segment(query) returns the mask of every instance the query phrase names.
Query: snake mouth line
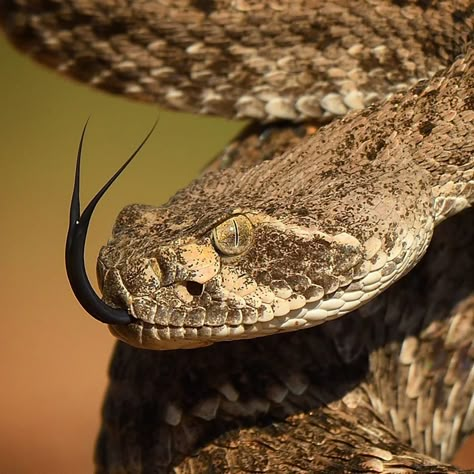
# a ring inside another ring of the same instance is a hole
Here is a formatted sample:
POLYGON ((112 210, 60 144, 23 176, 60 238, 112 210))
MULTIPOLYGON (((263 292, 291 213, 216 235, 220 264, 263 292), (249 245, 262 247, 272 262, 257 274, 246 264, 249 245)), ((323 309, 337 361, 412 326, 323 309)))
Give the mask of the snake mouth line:
POLYGON ((214 325, 204 324, 199 327, 188 326, 184 324, 180 326, 158 324, 136 319, 126 326, 116 325, 109 326, 112 334, 122 341, 137 347, 160 350, 202 347, 216 342, 259 337, 316 326, 337 318, 357 308, 361 303, 370 299, 381 291, 389 283, 388 279, 363 294, 359 291, 347 292, 340 290, 318 301, 308 303, 301 308, 292 310, 284 316, 278 316, 266 321, 256 321, 251 324, 240 324, 232 325, 228 324, 214 325), (345 299, 340 298, 345 293, 345 299), (357 298, 352 297, 357 293, 357 298))
POLYGON ((287 316, 273 319, 272 321, 258 321, 253 324, 239 324, 233 325, 229 324, 215 325, 204 324, 199 327, 195 327, 187 325, 177 326, 171 325, 166 325, 151 323, 136 318, 129 324, 135 324, 142 327, 145 330, 156 330, 160 332, 168 332, 170 338, 179 333, 184 331, 184 337, 189 336, 217 336, 222 335, 222 332, 228 330, 229 334, 234 335, 242 334, 245 331, 250 332, 259 330, 263 330, 266 325, 270 331, 280 327, 284 327, 285 322, 292 320, 299 314, 301 315, 302 309, 290 311, 287 316))
POLYGON ((137 319, 126 326, 116 325, 110 325, 109 328, 112 334, 119 339, 135 347, 160 350, 170 350, 180 348, 194 348, 206 346, 219 341, 238 339, 244 339, 264 336, 284 331, 296 330, 309 323, 301 317, 307 312, 303 309, 293 310, 285 317, 276 318, 271 321, 263 322, 258 321, 254 324, 247 325, 241 324, 233 326, 226 324, 218 326, 212 326, 205 324, 199 327, 163 325, 152 323, 137 319))

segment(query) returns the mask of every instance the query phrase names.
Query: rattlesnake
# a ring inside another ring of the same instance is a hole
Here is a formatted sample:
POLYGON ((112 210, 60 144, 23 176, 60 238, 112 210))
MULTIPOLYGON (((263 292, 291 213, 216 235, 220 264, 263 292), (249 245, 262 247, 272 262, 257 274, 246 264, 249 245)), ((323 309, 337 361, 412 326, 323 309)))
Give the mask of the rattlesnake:
POLYGON ((16 43, 46 63, 95 86, 178 109, 271 122, 277 120, 325 122, 352 109, 360 109, 299 141, 291 132, 270 128, 270 146, 249 133, 238 142, 237 154, 250 153, 263 160, 276 141, 299 142, 280 157, 252 166, 230 149, 223 156, 237 162, 227 170, 209 171, 160 207, 129 205, 118 217, 112 237, 99 256, 98 272, 104 303, 97 298, 84 278, 82 253, 91 207, 80 217, 75 200, 68 243, 68 272, 78 298, 91 313, 107 323, 118 338, 141 348, 168 349, 212 346, 190 351, 159 352, 138 350, 120 343, 115 354, 97 454, 97 472, 276 472, 408 472, 454 472, 427 455, 448 461, 474 424, 472 210, 463 210, 474 201, 473 112, 473 6, 468 2, 389 2, 187 1, 28 2, 0 1, 4 27, 16 43), (409 275, 366 306, 359 307, 406 274, 425 253, 436 224, 440 224, 425 260, 409 275), (274 336, 217 345, 215 341, 274 336), (273 335, 317 325, 315 329, 273 335))

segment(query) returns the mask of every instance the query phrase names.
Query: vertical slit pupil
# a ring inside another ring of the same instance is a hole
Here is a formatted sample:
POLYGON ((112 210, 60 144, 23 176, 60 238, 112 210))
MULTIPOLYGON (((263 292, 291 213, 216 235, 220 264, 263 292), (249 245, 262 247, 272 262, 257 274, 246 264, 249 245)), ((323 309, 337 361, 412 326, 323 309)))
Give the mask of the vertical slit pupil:
POLYGON ((239 245, 239 231, 238 226, 235 219, 233 219, 234 233, 234 246, 237 248, 239 245))

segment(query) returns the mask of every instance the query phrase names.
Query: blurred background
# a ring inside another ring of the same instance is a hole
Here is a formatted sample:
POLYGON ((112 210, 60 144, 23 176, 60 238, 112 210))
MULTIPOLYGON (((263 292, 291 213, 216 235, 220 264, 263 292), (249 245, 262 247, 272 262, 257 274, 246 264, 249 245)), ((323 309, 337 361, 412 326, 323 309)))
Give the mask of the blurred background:
MULTIPOLYGON (((90 277, 95 283, 95 261, 99 248, 108 238, 116 215, 124 205, 134 202, 161 204, 180 187, 187 184, 243 125, 235 122, 159 111, 156 107, 138 104, 102 93, 65 79, 37 64, 15 51, 0 34, 0 293, 2 325, 0 339, 0 474, 28 473, 81 474, 93 472, 92 456, 95 437, 100 421, 100 408, 107 381, 106 373, 114 340, 105 327, 86 315, 74 298, 67 282, 64 266, 64 248, 75 157, 81 131, 87 117, 91 116, 84 149, 81 196, 83 206, 113 173, 142 139, 159 114, 160 119, 157 129, 137 159, 106 195, 94 215, 87 244, 87 261, 90 277)), ((474 467, 474 456, 469 457, 474 446, 466 446, 456 460, 459 466, 474 467)))
POLYGON ((64 266, 64 247, 76 152, 82 128, 87 117, 91 116, 84 148, 81 196, 83 206, 133 151, 159 115, 157 129, 137 159, 111 189, 95 212, 87 244, 87 260, 90 278, 95 283, 95 262, 100 246, 108 240, 115 217, 124 205, 134 202, 160 204, 195 177, 204 166, 231 138, 241 126, 223 120, 157 111, 156 107, 137 104, 90 89, 66 79, 42 67, 15 51, 0 34, 0 293, 2 326, 0 336, 0 474, 22 473, 81 474, 92 472, 93 445, 98 428, 101 403, 107 381, 106 373, 114 340, 105 326, 95 321, 85 313, 76 301, 67 282, 64 266))

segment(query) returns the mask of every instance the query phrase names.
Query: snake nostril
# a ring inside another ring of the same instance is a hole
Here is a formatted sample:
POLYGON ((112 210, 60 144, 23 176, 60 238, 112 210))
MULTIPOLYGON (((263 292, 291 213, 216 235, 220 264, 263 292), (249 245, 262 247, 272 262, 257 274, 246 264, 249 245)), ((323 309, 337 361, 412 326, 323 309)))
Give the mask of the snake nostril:
POLYGON ((200 283, 193 281, 187 281, 186 284, 187 291, 192 295, 195 296, 201 296, 204 290, 204 285, 200 283))

